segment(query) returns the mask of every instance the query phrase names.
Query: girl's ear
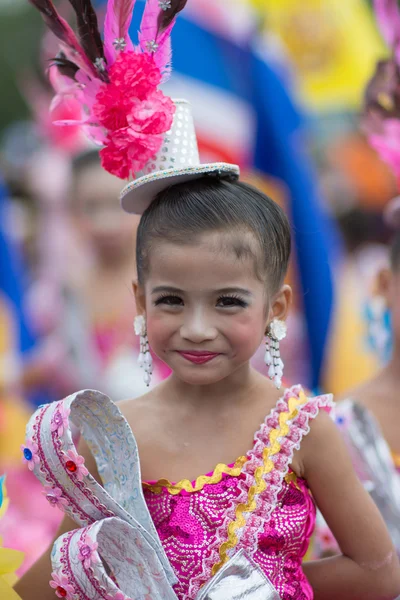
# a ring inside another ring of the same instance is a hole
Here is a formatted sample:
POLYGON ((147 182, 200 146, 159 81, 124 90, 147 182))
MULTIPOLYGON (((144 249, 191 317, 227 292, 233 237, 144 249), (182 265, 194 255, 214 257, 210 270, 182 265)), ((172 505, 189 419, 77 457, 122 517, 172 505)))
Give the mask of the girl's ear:
POLYGON ((376 277, 375 284, 375 290, 378 295, 384 297, 388 308, 390 308, 392 300, 391 296, 392 282, 393 278, 391 270, 388 268, 382 268, 378 273, 376 277))
POLYGON ((269 317, 268 322, 274 319, 276 319, 285 321, 288 315, 293 296, 292 288, 288 285, 284 284, 274 298, 269 312, 269 317))
POLYGON ((143 288, 140 285, 136 279, 132 283, 132 287, 135 299, 136 307, 136 311, 137 315, 145 315, 145 296, 143 288))

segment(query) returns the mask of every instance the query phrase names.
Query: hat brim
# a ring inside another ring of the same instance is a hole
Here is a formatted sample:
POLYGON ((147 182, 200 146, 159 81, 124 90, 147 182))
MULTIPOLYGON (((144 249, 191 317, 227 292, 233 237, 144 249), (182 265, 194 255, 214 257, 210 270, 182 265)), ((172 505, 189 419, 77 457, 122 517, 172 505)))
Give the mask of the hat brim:
POLYGON ((240 170, 238 166, 232 164, 219 162, 221 163, 208 163, 180 169, 176 168, 159 171, 142 176, 133 181, 128 183, 123 189, 120 195, 120 200, 123 210, 129 213, 141 215, 150 205, 158 193, 170 186, 185 182, 194 179, 199 178, 206 174, 211 174, 213 173, 238 179, 240 174, 240 170))

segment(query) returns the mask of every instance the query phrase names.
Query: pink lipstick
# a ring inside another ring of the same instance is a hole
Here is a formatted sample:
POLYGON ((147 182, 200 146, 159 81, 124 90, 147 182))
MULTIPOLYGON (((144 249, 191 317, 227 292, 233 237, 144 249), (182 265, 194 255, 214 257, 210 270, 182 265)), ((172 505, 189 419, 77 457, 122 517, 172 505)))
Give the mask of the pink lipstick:
POLYGON ((185 352, 181 351, 179 353, 182 357, 191 362, 195 364, 204 364, 210 361, 219 356, 219 353, 213 353, 205 351, 189 351, 185 352))

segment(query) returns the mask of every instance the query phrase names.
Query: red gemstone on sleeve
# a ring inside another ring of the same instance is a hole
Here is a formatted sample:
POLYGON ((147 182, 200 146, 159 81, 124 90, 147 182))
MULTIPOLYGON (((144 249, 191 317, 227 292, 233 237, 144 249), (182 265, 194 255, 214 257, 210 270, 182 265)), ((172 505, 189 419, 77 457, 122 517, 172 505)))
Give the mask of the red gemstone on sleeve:
POLYGON ((76 472, 77 468, 77 465, 71 460, 70 460, 66 462, 66 466, 67 470, 71 472, 72 473, 76 472))

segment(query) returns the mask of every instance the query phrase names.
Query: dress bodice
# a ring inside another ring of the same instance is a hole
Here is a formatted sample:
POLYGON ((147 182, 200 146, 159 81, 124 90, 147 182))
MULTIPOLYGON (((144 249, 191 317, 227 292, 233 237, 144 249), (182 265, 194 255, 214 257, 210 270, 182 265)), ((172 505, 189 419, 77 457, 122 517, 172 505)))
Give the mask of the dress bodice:
POLYGON ((174 590, 180 600, 194 600, 201 586, 215 574, 223 562, 237 550, 242 549, 270 580, 283 600, 307 600, 313 598, 312 590, 302 571, 301 565, 315 524, 315 507, 306 482, 296 476, 289 468, 294 449, 298 447, 304 434, 308 432, 308 419, 315 417, 320 407, 328 406, 328 396, 308 400, 300 388, 292 388, 269 415, 255 436, 254 447, 233 465, 218 465, 212 473, 198 478, 194 483, 184 480, 176 484, 163 480, 143 484, 145 500, 169 561, 179 581, 174 590), (255 477, 263 470, 265 483, 257 493, 254 488, 255 477), (248 518, 242 518, 245 511, 248 518))
MULTIPOLYGON (((180 581, 174 588, 179 600, 186 600, 194 597, 199 588, 209 577, 208 569, 202 569, 210 554, 210 546, 219 533, 229 507, 240 495, 239 483, 243 481, 243 476, 223 475, 218 483, 206 484, 200 491, 189 493, 183 490, 177 495, 172 495, 165 487, 157 494, 150 488, 145 489, 145 499, 154 523, 171 565, 180 581)), ((256 550, 253 554, 253 559, 261 568, 276 588, 282 599, 312 599, 311 589, 301 570, 301 561, 307 549, 310 536, 314 528, 315 516, 315 508, 305 481, 294 477, 292 481, 287 477, 278 496, 278 505, 259 533, 256 550)))

